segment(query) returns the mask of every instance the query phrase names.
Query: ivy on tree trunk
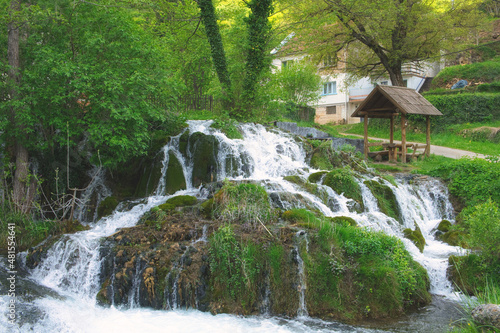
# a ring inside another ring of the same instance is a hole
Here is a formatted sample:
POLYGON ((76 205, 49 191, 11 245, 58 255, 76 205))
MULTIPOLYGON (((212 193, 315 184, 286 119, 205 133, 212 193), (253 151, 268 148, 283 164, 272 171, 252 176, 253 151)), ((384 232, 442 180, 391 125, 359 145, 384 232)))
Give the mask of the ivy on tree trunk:
POLYGON ((266 46, 269 38, 270 24, 268 19, 271 14, 273 9, 272 0, 252 0, 246 3, 251 12, 246 20, 248 32, 247 57, 245 78, 243 86, 247 107, 251 107, 255 99, 255 95, 256 85, 260 78, 262 71, 269 65, 266 61, 266 46))
POLYGON ((215 10, 213 5, 212 0, 198 0, 197 3, 200 9, 201 17, 205 27, 206 33, 211 49, 212 57, 218 78, 222 86, 227 104, 231 94, 231 82, 227 66, 226 57, 219 28, 217 24, 217 18, 215 14, 215 10))

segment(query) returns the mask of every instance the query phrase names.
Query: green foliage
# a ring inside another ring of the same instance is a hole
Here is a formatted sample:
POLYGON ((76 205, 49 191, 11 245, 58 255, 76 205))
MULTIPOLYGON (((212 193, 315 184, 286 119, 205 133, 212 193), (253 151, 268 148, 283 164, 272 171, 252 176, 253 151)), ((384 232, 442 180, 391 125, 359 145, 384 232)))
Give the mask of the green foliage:
POLYGON ((230 98, 231 88, 231 81, 228 70, 225 52, 222 42, 222 40, 217 22, 215 11, 212 0, 201 0, 197 2, 200 9, 200 15, 204 25, 206 34, 211 47, 212 60, 221 85, 223 88, 223 94, 225 94, 225 99, 230 98))
POLYGON ((342 169, 336 169, 328 173, 325 178, 323 182, 326 185, 330 187, 334 190, 339 194, 343 194, 345 197, 350 198, 354 200, 359 204, 363 204, 363 199, 361 193, 361 189, 354 176, 353 171, 349 168, 344 168, 342 169))
POLYGON ((248 224, 255 226, 261 223, 265 223, 275 219, 275 215, 274 211, 271 207, 267 193, 263 187, 259 185, 247 183, 234 184, 227 181, 222 188, 214 196, 214 202, 215 206, 213 212, 214 216, 226 222, 236 222, 248 224))
POLYGON ((246 119, 248 113, 253 107, 252 102, 254 102, 256 90, 255 87, 259 82, 263 71, 268 70, 270 63, 270 58, 268 55, 268 43, 271 26, 268 18, 273 12, 273 0, 250 0, 245 3, 251 11, 245 21, 247 27, 248 37, 246 54, 245 75, 243 86, 243 93, 246 100, 247 114, 234 114, 242 119, 246 119))
POLYGON ((308 46, 307 53, 312 54, 319 61, 331 58, 335 64, 340 60, 347 61, 349 71, 359 77, 378 77, 389 74, 391 81, 396 85, 403 85, 401 70, 402 64, 425 59, 438 55, 442 49, 450 50, 459 48, 461 43, 467 43, 467 37, 470 32, 470 27, 480 25, 481 18, 476 5, 470 2, 450 3, 440 2, 438 11, 435 3, 423 1, 402 2, 393 0, 374 1, 370 0, 342 0, 325 2, 307 1, 295 3, 291 10, 295 15, 297 21, 302 23, 303 31, 297 34, 301 38, 299 47, 308 46), (343 59, 343 50, 348 48, 347 59, 343 59))
POLYGON ((500 120, 500 108, 497 107, 500 105, 500 94, 484 93, 476 93, 472 94, 462 93, 464 94, 444 95, 426 95, 427 100, 443 113, 444 117, 442 117, 438 123, 434 123, 434 127, 444 128, 447 125, 471 122, 480 122, 496 120, 500 120))
POLYGON ((413 242, 422 253, 423 251, 426 243, 421 231, 419 227, 417 225, 415 229, 416 230, 413 230, 409 228, 404 229, 403 232, 404 236, 413 242))
MULTIPOLYGON (((176 117, 167 115, 167 110, 172 110, 177 94, 178 83, 171 80, 162 50, 129 11, 118 7, 110 7, 105 10, 98 6, 82 2, 75 3, 65 0, 58 3, 57 10, 51 5, 45 6, 45 2, 31 7, 26 11, 28 26, 23 28, 29 30, 21 42, 21 82, 15 87, 18 93, 17 99, 4 101, 0 106, 2 115, 7 115, 12 106, 16 111, 15 118, 8 118, 20 126, 5 126, 3 130, 6 137, 18 140, 30 150, 49 153, 66 146, 68 137, 70 146, 74 147, 85 137, 93 154, 93 161, 98 164, 98 151, 104 166, 114 166, 135 156, 146 154, 149 145, 151 130, 164 125, 176 117)), ((2 81, 0 88, 3 94, 12 88, 7 81, 2 81)), ((6 59, 2 58, 1 68, 5 68, 6 59)))
POLYGON ((252 307, 257 298, 258 294, 259 282, 258 278, 262 268, 262 255, 260 247, 252 243, 243 244, 237 241, 231 226, 224 226, 212 234, 209 240, 209 259, 213 291, 217 300, 227 303, 235 301, 239 302, 244 309, 252 307))
POLYGON ((480 250, 482 255, 488 260, 497 261, 500 263, 500 211, 499 204, 494 202, 490 199, 487 200, 472 207, 465 213, 464 223, 470 234, 470 245, 480 250))
POLYGON ((382 180, 368 180, 363 183, 371 190, 371 191, 374 196, 377 200, 378 206, 381 211, 388 216, 392 217, 397 220, 399 220, 401 216, 401 210, 397 201, 396 197, 394 193, 390 187, 384 184, 382 180))
POLYGON ((444 163, 427 173, 433 176, 436 176, 448 181, 448 186, 450 193, 460 198, 469 205, 485 202, 490 198, 496 203, 500 203, 500 163, 492 163, 485 159, 473 158, 462 158, 444 163))
POLYGON ((216 128, 221 130, 230 139, 243 139, 243 137, 237 126, 238 122, 233 119, 229 118, 229 116, 225 114, 223 116, 219 116, 214 119, 214 123, 212 125, 213 128, 216 128))
POLYGON ((165 203, 168 204, 172 205, 176 207, 183 206, 191 206, 196 204, 197 202, 197 198, 193 196, 185 195, 178 195, 167 200, 165 203))
POLYGON ((296 62, 282 69, 271 76, 271 81, 269 85, 271 89, 271 93, 275 99, 285 103, 290 103, 301 106, 314 104, 319 98, 321 79, 320 75, 317 74, 317 67, 309 61, 302 61, 300 62, 296 62))
POLYGON ((98 209, 97 208, 98 217, 100 218, 111 214, 117 206, 119 202, 118 201, 116 197, 112 196, 108 196, 100 203, 98 209))

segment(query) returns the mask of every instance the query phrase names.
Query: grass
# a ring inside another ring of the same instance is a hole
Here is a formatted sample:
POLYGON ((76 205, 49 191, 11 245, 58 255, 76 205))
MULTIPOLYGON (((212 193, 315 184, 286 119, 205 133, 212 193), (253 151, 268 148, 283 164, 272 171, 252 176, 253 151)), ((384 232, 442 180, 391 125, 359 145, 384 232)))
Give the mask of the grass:
MULTIPOLYGON (((500 127, 500 121, 491 121, 493 122, 459 124, 448 127, 445 131, 433 133, 431 133, 431 143, 435 145, 470 151, 486 155, 497 155, 500 151, 500 145, 486 140, 477 141, 459 134, 464 130, 469 130, 485 126, 490 127, 500 127)), ((362 123, 357 124, 343 125, 333 126, 340 133, 364 135, 364 128, 362 123)), ((385 139, 389 139, 389 124, 386 128, 381 129, 377 128, 368 128, 368 134, 371 137, 375 137, 385 139)), ((416 132, 407 132, 407 141, 425 143, 426 141, 426 134, 420 131, 416 132)), ((401 138, 401 131, 396 129, 393 137, 397 140, 401 138)))

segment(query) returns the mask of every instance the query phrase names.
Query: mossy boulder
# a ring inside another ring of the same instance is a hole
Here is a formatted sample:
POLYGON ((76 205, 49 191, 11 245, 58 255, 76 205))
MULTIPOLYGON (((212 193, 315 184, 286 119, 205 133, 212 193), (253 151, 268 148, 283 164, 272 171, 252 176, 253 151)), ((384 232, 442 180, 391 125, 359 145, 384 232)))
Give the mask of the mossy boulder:
POLYGON ((418 226, 415 226, 415 230, 413 230, 409 228, 404 229, 403 233, 404 233, 405 238, 406 238, 412 241, 420 251, 422 253, 426 244, 425 238, 423 236, 421 230, 418 226))
POLYGON ((449 231, 452 225, 450 221, 446 220, 442 220, 439 224, 437 228, 437 230, 441 231, 441 232, 445 233, 449 231))
POLYGON ((98 214, 98 218, 102 218, 103 217, 111 214, 118 205, 118 201, 115 196, 111 196, 107 197, 99 204, 97 212, 98 214))
POLYGON ((146 162, 146 166, 142 167, 142 172, 134 194, 135 197, 145 197, 149 196, 153 193, 156 188, 161 177, 162 169, 162 162, 165 155, 161 152, 154 157, 150 163, 146 162))
POLYGON ((189 151, 191 152, 193 161, 192 186, 197 187, 200 185, 217 181, 217 168, 218 166, 217 157, 219 146, 217 139, 213 136, 204 134, 200 132, 196 132, 189 137, 189 151))
POLYGON ((439 239, 440 240, 452 246, 460 246, 465 248, 469 248, 467 243, 464 239, 466 234, 462 231, 452 229, 442 234, 438 237, 439 239))
POLYGON ((320 171, 312 174, 308 177, 308 181, 312 183, 316 183, 320 181, 323 176, 329 172, 324 171, 320 171))
POLYGON ((198 200, 196 197, 187 195, 180 195, 171 198, 166 201, 167 204, 170 204, 176 207, 185 206, 191 206, 196 204, 198 200))
POLYGON ((401 209, 397 201, 395 194, 389 186, 383 184, 381 180, 380 181, 374 180, 368 180, 363 183, 370 189, 370 190, 376 199, 381 212, 399 221, 401 220, 401 209))
POLYGON ((332 217, 328 219, 333 223, 343 225, 357 226, 357 223, 353 218, 345 216, 339 216, 335 217, 332 217))
POLYGON ((325 177, 323 183, 331 188, 339 194, 343 194, 347 198, 353 199, 357 204, 357 211, 362 211, 364 206, 361 192, 361 188, 357 182, 351 169, 347 168, 341 169, 336 169, 328 173, 325 177))
POLYGON ((169 152, 169 158, 168 165, 165 176, 165 194, 172 194, 180 190, 186 189, 186 182, 182 166, 177 157, 171 152, 169 152))

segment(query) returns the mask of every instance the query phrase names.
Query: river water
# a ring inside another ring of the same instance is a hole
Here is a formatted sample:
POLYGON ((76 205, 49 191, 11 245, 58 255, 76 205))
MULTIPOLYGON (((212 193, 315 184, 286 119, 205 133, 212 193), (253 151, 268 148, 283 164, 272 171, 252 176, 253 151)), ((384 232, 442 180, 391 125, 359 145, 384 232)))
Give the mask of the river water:
MULTIPOLYGON (((113 214, 96 222, 88 221, 89 230, 66 236, 54 244, 41 264, 33 270, 19 270, 16 276, 16 325, 10 324, 7 319, 11 299, 8 295, 7 280, 9 275, 4 257, 0 266, 0 331, 5 332, 296 332, 444 332, 452 321, 459 319, 458 298, 446 277, 447 259, 451 254, 460 254, 461 250, 434 239, 433 230, 442 219, 454 220, 453 209, 448 199, 447 189, 435 179, 413 179, 411 183, 403 177, 397 179, 397 185, 385 182, 394 192, 403 215, 400 223, 380 212, 375 199, 363 182, 368 179, 384 181, 372 176, 358 179, 363 191, 365 211, 357 214, 351 207, 351 200, 323 185, 318 185, 329 196, 326 202, 282 178, 289 175, 298 175, 305 178, 315 170, 307 166, 305 150, 295 138, 282 132, 250 124, 241 125, 244 140, 230 140, 223 134, 210 128, 211 121, 190 121, 188 131, 214 135, 219 143, 217 162, 217 179, 251 180, 260 182, 279 205, 288 209, 295 207, 314 207, 327 216, 350 216, 361 226, 380 231, 401 238, 413 258, 427 269, 431 283, 432 304, 402 318, 395 320, 373 323, 359 323, 354 326, 307 317, 307 304, 302 301, 296 318, 282 318, 265 315, 250 317, 227 315, 213 315, 192 309, 154 310, 136 307, 133 302, 126 307, 101 307, 96 304, 95 297, 99 290, 100 258, 99 250, 101 238, 114 234, 118 229, 135 225, 143 214, 171 197, 164 194, 164 180, 160 181, 153 196, 120 206, 113 214), (422 254, 412 242, 403 237, 403 228, 414 228, 416 223, 421 230, 427 244, 422 254), (229 169, 226 163, 233 163, 229 169)), ((178 141, 175 137, 163 150, 165 154, 162 173, 166 174, 169 152, 173 153, 182 164, 188 188, 175 194, 188 194, 204 199, 206 192, 191 185, 192 157, 189 151, 185 155, 179 152, 178 141)), ((101 197, 110 193, 98 178, 90 190, 100 191, 101 197)), ((22 262, 24 254, 19 254, 18 261, 22 262)))

